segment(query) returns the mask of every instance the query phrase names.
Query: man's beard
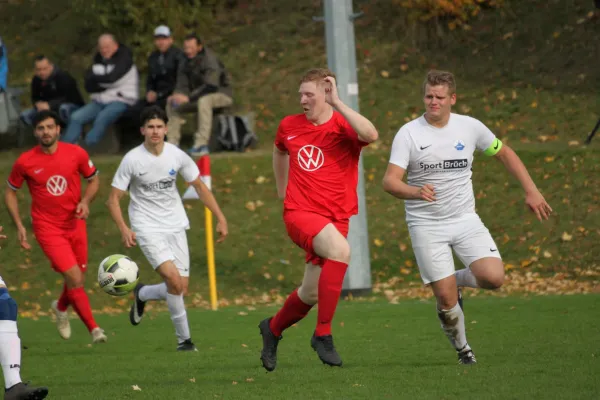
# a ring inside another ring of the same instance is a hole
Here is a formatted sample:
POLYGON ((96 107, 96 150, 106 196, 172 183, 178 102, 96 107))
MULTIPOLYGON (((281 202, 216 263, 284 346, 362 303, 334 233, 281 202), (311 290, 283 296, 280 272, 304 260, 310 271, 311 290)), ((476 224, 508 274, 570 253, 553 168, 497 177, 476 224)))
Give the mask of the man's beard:
POLYGON ((49 143, 45 143, 44 140, 45 139, 40 139, 40 145, 44 147, 48 148, 52 146, 57 142, 58 138, 57 136, 56 138, 52 139, 51 138, 49 143))

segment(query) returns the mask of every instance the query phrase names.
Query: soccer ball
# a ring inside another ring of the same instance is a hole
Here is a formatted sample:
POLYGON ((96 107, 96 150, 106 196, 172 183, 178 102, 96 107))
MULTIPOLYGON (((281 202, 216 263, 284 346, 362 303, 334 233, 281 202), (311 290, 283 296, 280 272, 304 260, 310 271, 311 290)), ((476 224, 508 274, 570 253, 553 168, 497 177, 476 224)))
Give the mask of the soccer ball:
POLYGON ((100 263, 98 273, 98 283, 103 290, 110 295, 115 296, 124 296, 133 290, 139 281, 139 269, 136 263, 126 255, 116 254, 106 258, 100 263))

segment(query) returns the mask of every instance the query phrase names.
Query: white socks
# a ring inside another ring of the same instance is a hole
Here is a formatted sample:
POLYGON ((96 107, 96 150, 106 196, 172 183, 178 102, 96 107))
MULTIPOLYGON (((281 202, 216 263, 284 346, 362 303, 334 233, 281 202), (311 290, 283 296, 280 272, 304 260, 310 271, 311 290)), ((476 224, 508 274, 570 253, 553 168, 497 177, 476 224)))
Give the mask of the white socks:
POLYGON ((5 386, 7 389, 21 382, 20 372, 21 354, 21 342, 18 333, 16 321, 2 320, 0 323, 0 361, 4 376, 5 386))
POLYGON ((441 322, 441 326, 451 343, 455 348, 458 351, 466 349, 468 346, 466 338, 466 332, 463 312, 458 303, 450 310, 438 310, 438 317, 441 322))
POLYGON ((160 283, 162 284, 148 285, 144 286, 140 289, 139 293, 139 297, 141 301, 155 300, 165 300, 167 297, 167 288, 166 283, 160 283))
POLYGON ((473 274, 469 267, 462 269, 455 272, 455 276, 458 287, 463 287, 478 288, 480 287, 477 282, 476 278, 473 274))
POLYGON ((167 303, 175 329, 177 338, 178 338, 178 343, 182 343, 186 340, 190 339, 190 332, 187 317, 183 296, 183 294, 177 295, 166 293, 166 299, 167 303))

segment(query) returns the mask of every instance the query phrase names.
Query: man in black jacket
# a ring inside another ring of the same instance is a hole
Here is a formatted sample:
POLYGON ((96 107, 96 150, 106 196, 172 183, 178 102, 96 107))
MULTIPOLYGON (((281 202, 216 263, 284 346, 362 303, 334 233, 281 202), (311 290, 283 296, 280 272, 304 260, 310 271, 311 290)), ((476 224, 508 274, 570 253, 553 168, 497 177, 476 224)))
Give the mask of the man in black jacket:
POLYGON ((82 131, 83 125, 93 121, 93 125, 90 131, 85 135, 85 144, 92 147, 101 140, 107 129, 112 123, 116 122, 127 109, 137 101, 139 80, 137 69, 133 61, 133 56, 131 50, 117 41, 112 34, 102 34, 98 40, 98 52, 94 57, 92 64, 87 71, 85 77, 85 88, 88 92, 92 101, 72 114, 67 128, 63 137, 64 142, 77 143, 82 131))
POLYGON ((184 50, 186 57, 179 68, 176 87, 173 94, 167 99, 167 113, 169 118, 168 127, 168 142, 179 146, 180 136, 180 129, 184 121, 181 114, 191 112, 198 112, 198 125, 194 140, 194 145, 189 151, 192 156, 199 156, 208 153, 208 145, 212 128, 213 109, 227 107, 233 103, 232 94, 232 89, 229 76, 224 66, 213 51, 204 46, 200 39, 193 33, 184 38, 184 50))
POLYGON ((154 34, 154 42, 156 49, 148 58, 148 72, 146 86, 146 96, 145 100, 147 106, 155 104, 165 109, 167 99, 173 92, 175 88, 178 68, 184 56, 183 52, 173 44, 173 40, 169 27, 162 25, 155 29, 154 34))
POLYGON ((68 123, 69 118, 72 113, 83 105, 84 101, 74 78, 68 72, 56 67, 45 55, 40 55, 35 58, 35 74, 31 82, 31 100, 33 108, 25 110, 21 114, 21 118, 28 126, 38 112, 44 110, 51 110, 57 113, 65 124, 68 123))

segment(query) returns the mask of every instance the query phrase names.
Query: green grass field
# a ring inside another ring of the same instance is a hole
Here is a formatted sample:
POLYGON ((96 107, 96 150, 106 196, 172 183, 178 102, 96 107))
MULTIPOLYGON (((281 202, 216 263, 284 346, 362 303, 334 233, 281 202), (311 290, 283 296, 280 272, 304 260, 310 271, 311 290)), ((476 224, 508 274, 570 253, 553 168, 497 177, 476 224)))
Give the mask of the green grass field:
POLYGON ((89 346, 89 336, 79 320, 72 320, 73 336, 68 342, 60 339, 49 317, 34 321, 26 319, 20 321, 22 344, 28 348, 23 351, 22 374, 36 384, 47 384, 50 388, 51 398, 65 399, 403 399, 593 399, 600 395, 600 348, 597 340, 600 334, 600 323, 593 311, 600 309, 600 295, 577 295, 571 296, 467 299, 465 306, 468 339, 476 353, 479 364, 469 367, 457 365, 455 354, 439 326, 433 301, 406 300, 396 305, 379 302, 342 302, 334 321, 334 338, 345 365, 341 369, 324 366, 310 347, 309 341, 315 321, 315 310, 302 322, 286 331, 279 347, 279 362, 276 371, 267 374, 260 365, 259 356, 261 341, 257 326, 258 322, 275 311, 273 307, 246 308, 232 307, 217 312, 197 310, 189 311, 191 331, 200 352, 184 354, 176 352, 172 325, 167 313, 149 313, 138 327, 130 326, 127 315, 98 317, 99 323, 107 330, 109 341, 106 345, 89 346), (142 391, 133 390, 136 384, 142 391))
MULTIPOLYGON (((213 162, 213 189, 230 223, 230 238, 216 248, 219 312, 209 312, 203 206, 188 201, 192 271, 188 308, 193 335, 200 351, 195 354, 176 354, 173 328, 164 307, 155 307, 140 327, 130 327, 126 314, 129 300, 104 295, 95 282, 97 264, 110 253, 126 253, 138 262, 145 284, 159 280, 137 248, 126 251, 104 205, 120 156, 110 155, 92 158, 101 171, 101 188, 88 222, 90 269, 86 286, 97 319, 108 332, 110 343, 92 348, 82 323, 73 319, 74 337, 62 342, 49 318, 49 303, 58 296, 63 282, 53 271, 33 238, 31 252, 18 248, 15 230, 6 213, 0 220, 10 238, 1 249, 0 270, 20 308, 20 333, 24 344, 22 377, 50 386, 52 399, 329 399, 588 399, 600 397, 600 324, 597 317, 600 306, 600 201, 598 137, 588 148, 581 144, 598 119, 598 47, 595 41, 600 25, 589 16, 592 1, 504 1, 499 11, 486 10, 470 21, 471 29, 437 32, 407 23, 408 8, 390 0, 355 1, 355 10, 366 14, 355 21, 361 112, 375 123, 381 139, 364 151, 364 159, 373 296, 363 301, 342 302, 335 321, 335 340, 346 365, 340 370, 323 366, 308 344, 316 315, 284 334, 278 369, 269 375, 260 367, 258 321, 271 314, 303 276, 303 253, 286 237, 272 175, 270 148, 280 118, 298 112, 297 79, 307 68, 327 65, 323 25, 311 19, 323 13, 321 1, 295 2, 270 1, 243 2, 239 8, 215 14, 213 26, 203 26, 200 33, 220 55, 234 78, 236 111, 254 113, 260 142, 257 152, 216 155, 213 162), (500 248, 508 276, 505 286, 492 297, 471 289, 465 293, 468 336, 480 363, 473 368, 457 367, 455 354, 439 328, 429 290, 422 287, 407 231, 402 203, 383 192, 381 183, 393 137, 401 125, 422 113, 421 81, 430 67, 455 71, 459 97, 454 111, 480 119, 517 152, 555 212, 550 220, 540 224, 524 207, 521 189, 496 160, 476 157, 473 180, 478 212, 500 248), (575 296, 537 296, 567 293, 575 296)), ((11 85, 28 85, 32 72, 32 56, 42 52, 81 79, 95 43, 95 35, 72 32, 90 32, 87 21, 68 10, 70 0, 32 5, 29 0, 0 3, 2 37, 9 49, 11 85)), ((21 149, 0 152, 0 176, 5 179, 21 149)), ((27 189, 20 191, 22 217, 30 231, 27 189)))

